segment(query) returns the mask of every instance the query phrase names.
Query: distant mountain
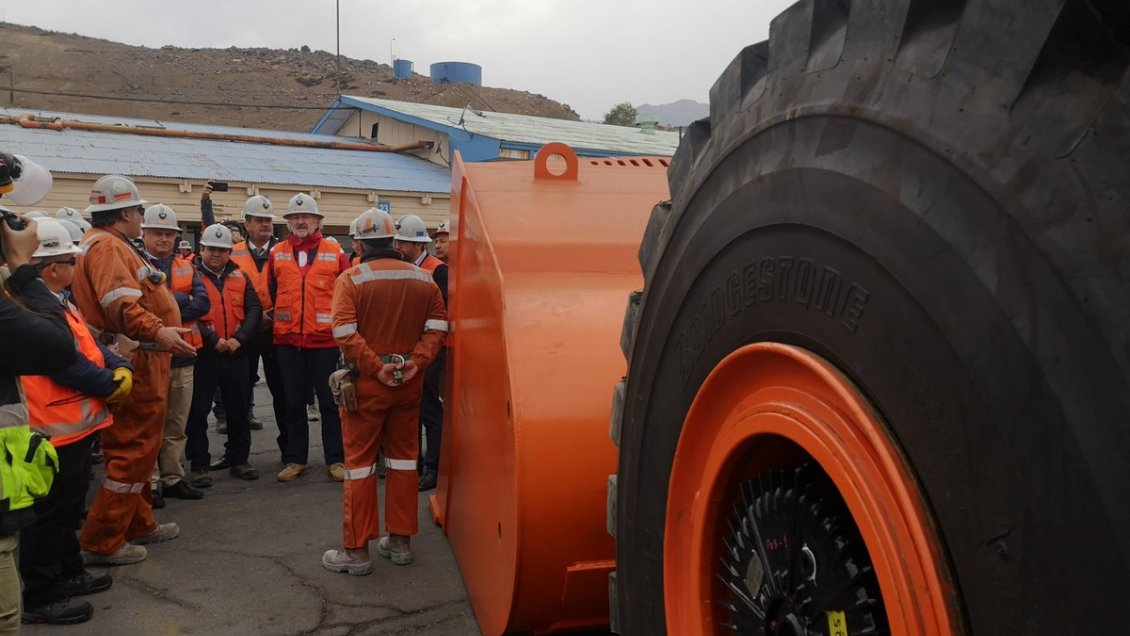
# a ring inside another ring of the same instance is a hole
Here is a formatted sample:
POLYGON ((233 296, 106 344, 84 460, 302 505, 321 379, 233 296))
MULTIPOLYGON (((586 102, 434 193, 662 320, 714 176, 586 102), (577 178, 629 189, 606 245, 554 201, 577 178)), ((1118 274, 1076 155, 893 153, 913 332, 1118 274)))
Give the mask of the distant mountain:
POLYGON ((460 84, 435 85, 427 76, 416 74, 409 79, 397 80, 388 64, 342 57, 340 67, 333 53, 302 48, 280 49, 253 48, 193 49, 166 46, 156 49, 0 22, 0 105, 76 113, 114 115, 296 131, 308 131, 338 95, 337 85, 347 94, 456 107, 470 106, 484 110, 575 120, 580 118, 569 106, 526 91, 460 84), (14 102, 6 93, 13 75, 16 92, 14 102), (247 103, 272 106, 257 109, 247 103))
POLYGON ((670 103, 657 105, 645 104, 636 106, 638 115, 650 114, 657 117, 661 125, 668 126, 686 126, 694 121, 709 116, 709 105, 688 99, 683 99, 670 103))

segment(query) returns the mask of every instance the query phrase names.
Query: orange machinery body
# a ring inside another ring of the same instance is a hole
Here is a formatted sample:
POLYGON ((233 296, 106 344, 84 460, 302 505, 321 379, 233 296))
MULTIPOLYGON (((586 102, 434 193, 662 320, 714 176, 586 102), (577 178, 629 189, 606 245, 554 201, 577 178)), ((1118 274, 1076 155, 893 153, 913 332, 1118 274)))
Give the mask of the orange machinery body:
POLYGON ((616 472, 617 452, 608 435, 612 390, 626 368, 619 341, 628 293, 643 286, 637 254, 651 208, 669 197, 665 158, 578 159, 567 145, 549 143, 532 162, 463 163, 458 154, 453 169, 449 341, 444 427, 439 486, 431 501, 433 515, 447 533, 481 629, 488 636, 513 631, 541 633, 608 624, 608 574, 614 569, 615 543, 606 530, 607 476, 616 472))

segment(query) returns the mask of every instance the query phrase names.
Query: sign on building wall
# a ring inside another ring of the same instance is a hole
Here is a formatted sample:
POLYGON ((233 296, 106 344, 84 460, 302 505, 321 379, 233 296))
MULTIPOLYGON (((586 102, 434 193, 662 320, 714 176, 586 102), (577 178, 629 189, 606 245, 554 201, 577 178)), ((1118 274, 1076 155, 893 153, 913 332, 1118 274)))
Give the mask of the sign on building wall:
POLYGON ((391 216, 391 202, 385 201, 380 201, 377 205, 378 209, 390 214, 391 216))

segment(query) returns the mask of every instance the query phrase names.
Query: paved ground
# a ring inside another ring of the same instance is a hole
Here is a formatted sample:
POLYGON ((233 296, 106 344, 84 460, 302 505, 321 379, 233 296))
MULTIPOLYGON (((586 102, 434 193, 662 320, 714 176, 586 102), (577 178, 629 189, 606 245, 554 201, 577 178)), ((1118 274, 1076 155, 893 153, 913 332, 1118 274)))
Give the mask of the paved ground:
MULTIPOLYGON (((86 598, 96 606, 92 621, 72 627, 25 626, 24 635, 35 636, 70 634, 86 636, 223 635, 310 635, 341 636, 417 634, 463 636, 480 634, 446 537, 431 522, 425 500, 421 497, 421 532, 414 541, 415 564, 398 568, 374 554, 374 572, 364 578, 326 572, 319 564, 323 551, 341 545, 341 486, 328 478, 322 457, 318 424, 312 424, 311 473, 292 484, 280 484, 273 477, 280 467, 268 395, 263 387, 257 388, 256 412, 266 429, 253 432, 252 463, 263 476, 253 483, 236 480, 223 472, 213 473, 216 483, 199 502, 169 499, 167 508, 155 512, 159 522, 176 521, 182 529, 179 539, 150 547, 149 559, 139 564, 112 569, 116 582, 110 591, 86 598)), ((213 456, 222 451, 223 437, 209 427, 213 456)))

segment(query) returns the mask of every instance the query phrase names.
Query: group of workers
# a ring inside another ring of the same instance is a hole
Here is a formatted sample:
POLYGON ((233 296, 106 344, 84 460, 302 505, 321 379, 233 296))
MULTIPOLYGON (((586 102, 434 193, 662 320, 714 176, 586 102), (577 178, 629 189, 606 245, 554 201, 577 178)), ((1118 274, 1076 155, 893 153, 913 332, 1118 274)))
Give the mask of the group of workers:
POLYGON ((411 536, 417 533, 418 491, 436 487, 442 419, 443 350, 446 334, 447 222, 441 223, 433 240, 420 217, 408 215, 396 223, 387 212, 372 207, 350 225, 353 256, 321 232, 324 217, 310 194, 295 194, 283 215, 290 234, 281 240, 274 235, 274 204, 260 194, 246 200, 239 222, 215 223, 210 183, 203 188, 199 254, 186 253, 175 211, 163 204, 148 205, 130 178, 109 174, 93 184, 86 218, 71 207, 31 220, 38 246, 19 276, 37 276, 49 292, 34 309, 55 314, 71 331, 76 360, 66 369, 20 378, 31 428, 47 437, 58 455, 58 472, 47 496, 35 501, 36 522, 20 531, 24 622, 75 623, 90 619, 92 605, 75 597, 111 588, 111 575, 86 572, 86 565, 116 566, 146 560, 146 545, 176 539, 181 529, 174 523, 157 523, 151 511, 169 497, 201 499, 215 471, 226 470, 235 478, 254 481, 260 474, 250 463, 253 388, 262 367, 278 428, 279 482, 290 483, 308 474, 309 430, 307 399, 311 386, 317 397, 326 470, 331 479, 343 483, 343 547, 323 554, 325 569, 359 575, 371 572, 368 542, 377 539, 377 553, 400 565, 412 562, 411 536), (228 437, 222 455, 212 459, 206 423, 215 402, 222 403, 228 437), (84 508, 91 472, 91 443, 100 434, 106 474, 85 517, 84 508), (386 473, 385 537, 379 532, 376 479, 386 473), (351 400, 331 388, 331 374, 351 387, 351 400), (421 431, 426 433, 426 452, 421 454, 421 431))

